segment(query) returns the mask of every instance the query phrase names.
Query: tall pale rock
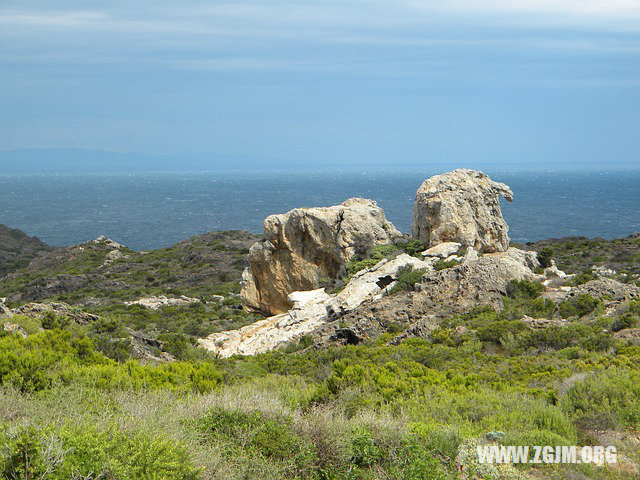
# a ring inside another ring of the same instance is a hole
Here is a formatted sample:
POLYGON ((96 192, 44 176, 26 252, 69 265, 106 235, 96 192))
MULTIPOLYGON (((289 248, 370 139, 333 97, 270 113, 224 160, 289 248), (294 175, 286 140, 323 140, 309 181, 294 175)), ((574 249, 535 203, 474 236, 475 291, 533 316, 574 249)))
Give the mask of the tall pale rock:
POLYGON ((297 208, 286 213, 267 217, 264 222, 265 240, 252 245, 249 255, 250 264, 243 274, 243 287, 241 292, 245 305, 250 309, 272 314, 288 311, 292 305, 287 297, 291 292, 317 289, 323 279, 335 279, 354 254, 358 245, 363 243, 380 244, 391 242, 401 234, 386 218, 383 211, 374 201, 360 198, 352 198, 336 206, 312 208, 297 208))
POLYGON ((459 169, 440 175, 434 176, 426 180, 417 191, 414 205, 412 229, 413 236, 431 247, 446 242, 456 242, 482 253, 486 253, 506 251, 509 246, 508 227, 501 214, 499 196, 511 202, 514 195, 507 185, 492 180, 482 172, 465 169, 459 169))

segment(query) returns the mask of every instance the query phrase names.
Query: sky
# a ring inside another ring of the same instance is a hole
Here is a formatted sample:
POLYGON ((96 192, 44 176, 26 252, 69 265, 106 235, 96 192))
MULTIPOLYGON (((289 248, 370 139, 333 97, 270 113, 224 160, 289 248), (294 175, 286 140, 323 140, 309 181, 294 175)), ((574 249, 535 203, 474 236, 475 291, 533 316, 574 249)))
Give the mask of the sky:
POLYGON ((601 166, 640 164, 640 0, 356 0, 182 1, 0 0, 0 150, 43 148, 79 148, 158 155, 253 158, 297 164, 422 164, 448 162, 467 166, 477 161, 515 168, 532 164, 601 166))

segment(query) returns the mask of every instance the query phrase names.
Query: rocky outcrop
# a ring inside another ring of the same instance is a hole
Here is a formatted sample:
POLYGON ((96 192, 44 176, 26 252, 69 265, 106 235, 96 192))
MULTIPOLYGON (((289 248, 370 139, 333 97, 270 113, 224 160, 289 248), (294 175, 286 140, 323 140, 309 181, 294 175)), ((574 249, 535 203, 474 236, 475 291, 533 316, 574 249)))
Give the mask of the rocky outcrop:
POLYGON ((9 297, 14 301, 22 301, 26 300, 31 301, 49 298, 58 295, 77 291, 89 285, 91 277, 87 275, 71 275, 63 274, 58 276, 40 278, 28 283, 25 287, 23 292, 9 297))
POLYGON ((430 269, 429 264, 409 255, 403 254, 391 260, 383 260, 373 267, 359 272, 354 276, 344 290, 334 296, 329 295, 322 289, 290 293, 288 301, 294 305, 288 312, 273 316, 237 330, 215 333, 206 338, 198 340, 201 346, 223 357, 235 355, 251 355, 268 351, 314 331, 327 322, 335 319, 356 308, 364 302, 379 299, 395 285, 396 275, 401 267, 408 265, 416 269, 430 269))
POLYGON ((80 324, 87 324, 95 321, 100 318, 96 315, 76 309, 65 303, 29 303, 12 310, 12 314, 16 315, 20 315, 32 318, 40 318, 48 313, 53 313, 60 316, 64 316, 69 318, 80 324))
POLYGON ((514 196, 507 185, 493 181, 485 173, 464 169, 459 169, 448 173, 431 177, 422 184, 416 194, 413 214, 412 233, 414 237, 424 242, 431 247, 447 242, 455 242, 474 249, 481 253, 505 252, 509 246, 508 227, 502 216, 499 199, 500 195, 510 202, 514 196))
POLYGON ((368 339, 379 337, 392 325, 400 325, 404 328, 408 327, 394 342, 410 337, 426 337, 437 325, 440 320, 469 310, 479 305, 488 305, 495 309, 502 309, 507 285, 512 280, 541 280, 540 276, 536 275, 531 268, 537 266, 527 252, 511 248, 506 252, 485 255, 474 259, 465 257, 460 264, 438 271, 428 270, 419 283, 415 285, 414 290, 364 303, 358 308, 348 312, 340 318, 340 322, 327 323, 313 333, 317 345, 325 345, 337 343, 359 343, 368 339))
POLYGON ((217 333, 199 341, 200 345, 224 357, 236 354, 250 355, 270 350, 309 334, 317 346, 332 344, 354 344, 383 335, 392 324, 410 325, 395 341, 408 337, 428 335, 435 327, 437 321, 480 305, 489 305, 496 309, 501 308, 509 281, 522 279, 541 280, 533 271, 539 265, 533 253, 511 248, 507 251, 475 257, 463 257, 460 264, 438 271, 432 267, 441 258, 433 256, 423 261, 405 254, 390 260, 383 260, 372 268, 363 270, 354 275, 343 291, 334 296, 328 294, 321 289, 305 292, 295 292, 289 296, 294 307, 288 312, 274 316, 237 330, 217 333), (416 284, 413 291, 387 295, 396 283, 398 271, 404 264, 424 271, 421 281, 416 284))
POLYGON ((3 299, 0 299, 0 317, 5 316, 10 316, 12 315, 11 311, 4 303, 3 299))
POLYGON ((595 298, 605 299, 609 302, 626 302, 640 298, 640 287, 632 284, 625 284, 610 278, 598 278, 600 279, 590 281, 584 284, 574 288, 568 293, 567 297, 570 298, 583 294, 587 294, 595 298))
POLYGON ((126 306, 139 305, 155 310, 164 306, 187 305, 200 302, 200 299, 188 297, 183 295, 179 297, 168 297, 161 295, 162 296, 145 297, 134 301, 124 302, 126 306))
POLYGON ((291 292, 317 289, 322 280, 329 280, 337 278, 345 265, 351 258, 359 247, 392 242, 400 233, 385 217, 384 212, 374 201, 360 198, 352 198, 337 206, 313 208, 298 208, 284 214, 268 216, 264 222, 265 240, 252 246, 249 255, 250 264, 243 276, 243 288, 241 294, 247 308, 275 315, 289 310, 293 305, 288 296, 291 292))

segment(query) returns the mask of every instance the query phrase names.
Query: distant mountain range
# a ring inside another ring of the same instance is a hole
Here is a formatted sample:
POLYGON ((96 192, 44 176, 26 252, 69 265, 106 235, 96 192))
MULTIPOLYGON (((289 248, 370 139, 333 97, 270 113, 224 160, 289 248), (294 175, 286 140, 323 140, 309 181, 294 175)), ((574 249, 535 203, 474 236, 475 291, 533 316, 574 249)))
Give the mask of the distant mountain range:
POLYGON ((0 151, 0 173, 97 172, 148 171, 178 171, 191 170, 195 171, 224 169, 229 170, 248 168, 261 168, 277 166, 288 167, 287 161, 266 157, 217 154, 193 153, 182 155, 153 155, 141 153, 124 153, 100 150, 73 148, 43 148, 41 149, 24 149, 0 151))
POLYGON ((400 160, 385 162, 371 162, 366 159, 335 159, 311 162, 303 158, 290 159, 256 155, 208 153, 193 153, 158 155, 131 152, 125 153, 94 149, 72 148, 32 148, 0 151, 0 173, 47 173, 144 172, 207 171, 221 170, 232 171, 255 170, 307 170, 332 168, 339 169, 344 168, 367 169, 398 168, 427 169, 435 171, 445 171, 462 166, 489 171, 537 170, 570 171, 601 170, 637 170, 640 166, 639 162, 626 162, 608 158, 606 162, 586 164, 579 160, 560 162, 556 160, 523 161, 519 160, 507 161, 491 159, 468 159, 463 162, 440 161, 426 158, 423 162, 404 162, 400 160))

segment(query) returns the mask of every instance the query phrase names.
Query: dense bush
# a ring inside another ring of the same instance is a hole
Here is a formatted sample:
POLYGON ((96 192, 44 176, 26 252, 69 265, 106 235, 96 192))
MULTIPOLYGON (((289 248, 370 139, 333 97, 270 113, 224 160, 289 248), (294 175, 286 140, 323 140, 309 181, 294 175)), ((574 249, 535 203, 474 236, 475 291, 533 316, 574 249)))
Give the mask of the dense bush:
POLYGON ((611 327, 611 331, 616 332, 624 329, 629 328, 635 327, 638 323, 638 318, 630 313, 618 318, 613 321, 611 327))
POLYGON ((17 335, 9 335, 5 333, 0 337, 0 384, 15 386, 26 393, 46 389, 58 384, 78 383, 88 385, 95 385, 101 388, 167 388, 176 390, 205 392, 210 390, 222 382, 222 375, 212 364, 201 362, 180 362, 158 365, 143 365, 133 360, 120 364, 106 357, 95 350, 93 342, 87 337, 72 337, 71 332, 56 330, 46 331, 23 338, 17 335))
POLYGON ((640 373, 636 370, 628 370, 617 368, 613 368, 590 374, 583 380, 574 384, 566 393, 561 402, 562 408, 577 419, 582 426, 591 429, 603 429, 632 426, 636 428, 640 427, 640 373))
POLYGON ((545 247, 540 250, 537 255, 538 260, 543 268, 551 267, 553 263, 553 257, 554 251, 549 247, 545 247))
POLYGON ((491 342, 499 345, 501 340, 509 333, 515 335, 528 329, 527 328, 522 321, 518 320, 508 321, 510 320, 501 320, 492 322, 486 324, 477 329, 476 334, 481 341, 487 342, 491 342))
POLYGON ((383 245, 376 245, 372 247, 363 254, 356 254, 346 266, 345 269, 348 277, 352 276, 359 271, 364 269, 373 267, 379 262, 384 259, 393 257, 399 250, 394 244, 385 244, 383 245))
POLYGON ((414 270, 413 266, 409 265, 405 265, 398 269, 396 284, 392 288, 390 293, 393 293, 404 290, 406 291, 413 290, 415 285, 420 282, 425 273, 425 269, 420 269, 414 270))
POLYGON ((461 263, 459 261, 455 259, 449 260, 441 259, 436 262, 435 262, 433 266, 436 271, 438 271, 446 269, 451 268, 461 263))
POLYGON ((107 430, 100 431, 89 425, 74 428, 40 429, 33 427, 9 426, 5 424, 0 434, 0 443, 3 449, 0 458, 0 471, 4 479, 35 479, 58 480, 81 479, 154 480, 195 480, 200 478, 199 470, 191 466, 187 450, 182 446, 165 439, 157 432, 152 435, 139 432, 131 433, 124 432, 114 427, 107 430))
POLYGON ((582 317, 591 313, 597 308, 600 303, 598 299, 594 298, 587 294, 582 294, 560 303, 558 313, 563 318, 569 318, 575 316, 582 317))
POLYGON ((539 297, 544 290, 544 286, 537 282, 533 282, 526 280, 513 280, 507 284, 506 290, 508 298, 515 299, 533 299, 539 297))

